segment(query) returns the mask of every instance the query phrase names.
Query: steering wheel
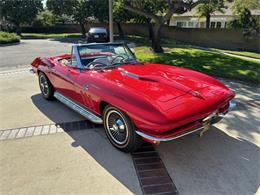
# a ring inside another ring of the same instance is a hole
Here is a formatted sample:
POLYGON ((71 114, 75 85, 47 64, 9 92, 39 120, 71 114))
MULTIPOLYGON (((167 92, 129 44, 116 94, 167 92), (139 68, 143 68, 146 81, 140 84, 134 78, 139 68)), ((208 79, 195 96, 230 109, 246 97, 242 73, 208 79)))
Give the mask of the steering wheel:
POLYGON ((119 58, 121 58, 120 62, 121 62, 126 59, 123 55, 116 55, 118 56, 114 57, 115 58, 111 60, 111 64, 113 65, 115 60, 119 58))
POLYGON ((102 67, 107 66, 109 65, 101 62, 95 61, 97 62, 93 61, 92 63, 91 61, 88 65, 89 68, 92 69, 93 69, 99 66, 102 67))

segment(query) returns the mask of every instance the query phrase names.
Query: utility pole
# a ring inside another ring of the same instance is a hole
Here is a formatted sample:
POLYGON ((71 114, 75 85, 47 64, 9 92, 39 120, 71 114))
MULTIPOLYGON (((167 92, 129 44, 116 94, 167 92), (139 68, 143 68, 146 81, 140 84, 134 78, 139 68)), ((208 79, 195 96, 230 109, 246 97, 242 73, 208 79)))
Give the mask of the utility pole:
POLYGON ((113 10, 112 12, 113 6, 113 0, 109 0, 109 24, 110 38, 110 42, 111 42, 115 41, 113 39, 113 10))

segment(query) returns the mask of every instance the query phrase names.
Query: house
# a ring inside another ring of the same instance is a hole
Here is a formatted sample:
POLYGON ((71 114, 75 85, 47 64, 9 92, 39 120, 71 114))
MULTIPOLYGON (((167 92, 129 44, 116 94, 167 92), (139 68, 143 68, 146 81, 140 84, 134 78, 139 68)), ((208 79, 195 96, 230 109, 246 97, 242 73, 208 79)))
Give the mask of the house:
MULTIPOLYGON (((176 26, 180 28, 206 28, 206 19, 205 17, 199 18, 196 14, 196 8, 195 8, 190 11, 179 15, 174 14, 170 21, 169 25, 172 26, 176 26)), ((210 24, 210 28, 227 28, 229 22, 235 19, 235 15, 233 13, 232 7, 232 3, 228 3, 226 4, 227 8, 223 9, 224 13, 219 12, 215 12, 215 13, 211 15, 210 24)), ((260 9, 256 9, 258 10, 251 10, 251 14, 257 17, 259 21, 260 19, 260 9)))

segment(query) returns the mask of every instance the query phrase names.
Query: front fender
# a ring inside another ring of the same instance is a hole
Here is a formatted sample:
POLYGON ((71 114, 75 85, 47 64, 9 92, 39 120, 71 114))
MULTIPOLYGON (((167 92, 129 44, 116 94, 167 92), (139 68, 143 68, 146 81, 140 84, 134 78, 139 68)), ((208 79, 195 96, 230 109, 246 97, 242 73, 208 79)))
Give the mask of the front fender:
MULTIPOLYGON (((108 83, 96 84, 99 82, 94 82, 88 86, 90 86, 89 90, 97 97, 99 97, 98 101, 98 105, 103 101, 104 101, 120 109, 126 113, 130 117, 137 127, 142 123, 146 123, 147 125, 151 125, 158 124, 159 126, 168 122, 167 118, 161 110, 154 104, 151 101, 129 89, 108 83)), ((101 115, 101 111, 99 109, 98 113, 101 115)))

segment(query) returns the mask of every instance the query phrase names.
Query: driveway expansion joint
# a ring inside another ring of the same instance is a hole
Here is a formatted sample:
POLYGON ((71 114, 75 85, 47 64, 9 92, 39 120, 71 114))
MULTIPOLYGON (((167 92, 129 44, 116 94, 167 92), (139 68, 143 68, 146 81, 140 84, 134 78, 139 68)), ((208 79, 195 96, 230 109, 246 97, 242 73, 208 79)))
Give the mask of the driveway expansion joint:
POLYGON ((79 120, 81 121, 66 122, 62 123, 50 124, 33 126, 25 127, 10 129, 1 130, 0 133, 0 141, 15 139, 17 139, 29 137, 43 135, 47 135, 65 132, 82 130, 87 129, 91 129, 100 127, 100 125, 98 125, 94 124, 87 120, 79 120))
POLYGON ((144 195, 150 194, 154 194, 158 195, 161 194, 165 194, 178 195, 179 193, 173 181, 169 175, 167 170, 157 151, 154 149, 153 145, 152 145, 148 143, 144 143, 144 145, 139 149, 131 154, 136 171, 142 191, 144 195))

